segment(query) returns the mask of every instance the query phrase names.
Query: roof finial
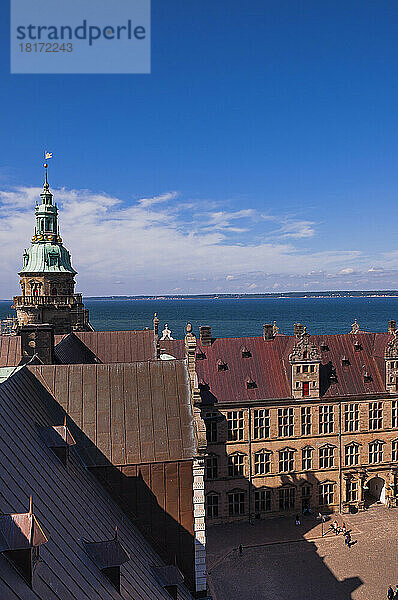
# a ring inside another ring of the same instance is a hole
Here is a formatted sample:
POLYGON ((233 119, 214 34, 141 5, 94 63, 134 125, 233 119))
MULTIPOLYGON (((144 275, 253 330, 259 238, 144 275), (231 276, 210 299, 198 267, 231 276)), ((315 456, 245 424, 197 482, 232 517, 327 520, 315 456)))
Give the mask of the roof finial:
POLYGON ((44 154, 44 162, 45 174, 44 189, 46 189, 46 191, 49 187, 47 175, 47 171, 48 167, 47 160, 52 158, 52 153, 45 151, 44 154))
POLYGON ((33 513, 33 497, 31 494, 29 504, 29 514, 32 515, 33 513))

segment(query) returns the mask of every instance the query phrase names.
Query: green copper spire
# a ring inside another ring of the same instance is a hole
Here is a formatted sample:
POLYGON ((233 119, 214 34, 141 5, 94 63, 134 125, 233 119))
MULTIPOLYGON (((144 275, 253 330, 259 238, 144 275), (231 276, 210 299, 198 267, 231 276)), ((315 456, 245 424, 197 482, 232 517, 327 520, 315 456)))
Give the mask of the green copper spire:
POLYGON ((35 210, 36 222, 35 234, 32 239, 32 244, 30 248, 24 252, 24 264, 20 273, 35 272, 67 272, 75 274, 76 272, 71 265, 71 260, 69 252, 62 246, 62 239, 59 235, 58 222, 58 210, 57 205, 53 203, 53 195, 50 190, 47 175, 47 164, 45 164, 45 178, 42 192, 40 194, 41 202, 36 204, 35 210))

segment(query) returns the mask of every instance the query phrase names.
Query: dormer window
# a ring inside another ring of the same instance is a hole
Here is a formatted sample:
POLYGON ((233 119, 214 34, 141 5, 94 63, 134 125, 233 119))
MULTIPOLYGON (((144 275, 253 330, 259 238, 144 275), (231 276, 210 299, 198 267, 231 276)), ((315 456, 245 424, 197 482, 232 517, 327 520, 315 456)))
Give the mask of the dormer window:
POLYGON ((103 574, 111 583, 116 590, 120 593, 120 569, 121 565, 129 561, 130 557, 124 549, 118 540, 117 527, 115 536, 112 540, 108 540, 96 542, 89 542, 85 540, 82 540, 84 548, 86 552, 93 562, 103 574))
POLYGON ((364 382, 370 382, 372 381, 372 377, 370 373, 366 371, 365 371, 363 375, 364 378, 364 382))
POLYGON ((244 358, 251 358, 252 356, 251 352, 247 347, 243 346, 241 349, 241 357, 244 358))
POLYGON ((48 263, 50 267, 53 266, 58 266, 58 254, 53 252, 48 254, 48 263))
POLYGON ((54 453, 66 468, 68 463, 70 447, 76 444, 76 443, 66 424, 66 418, 63 426, 44 427, 39 427, 40 433, 46 444, 54 453))
POLYGON ((206 355, 202 350, 198 348, 195 355, 197 360, 202 360, 206 359, 206 355))
POLYGON ((0 552, 12 563, 14 567, 30 587, 32 587, 34 569, 39 557, 39 546, 46 543, 48 541, 33 513, 32 497, 30 500, 30 508, 28 513, 7 514, 0 516, 0 552))
POLYGON ((217 362, 217 371, 226 371, 228 370, 228 366, 227 363, 226 363, 220 359, 217 362))
POLYGON ((353 345, 354 345, 354 350, 356 351, 360 351, 362 348, 361 343, 360 345, 359 341, 355 341, 353 345))
POLYGON ((329 349, 327 342, 324 340, 322 340, 320 344, 320 349, 323 351, 328 351, 329 349))
POLYGON ((349 358, 344 355, 343 357, 342 355, 341 361, 342 365, 345 365, 346 366, 350 364, 349 358))
POLYGON ((252 378, 248 378, 246 381, 246 388, 249 389, 255 389, 257 388, 257 384, 256 383, 252 378))

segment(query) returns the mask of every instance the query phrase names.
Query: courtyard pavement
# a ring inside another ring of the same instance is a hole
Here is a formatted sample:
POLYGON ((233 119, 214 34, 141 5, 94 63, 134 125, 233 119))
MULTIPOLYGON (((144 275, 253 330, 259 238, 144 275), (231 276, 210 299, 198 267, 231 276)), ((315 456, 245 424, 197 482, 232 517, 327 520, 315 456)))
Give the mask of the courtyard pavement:
POLYGON ((337 536, 328 529, 332 519, 324 524, 324 538, 321 525, 313 516, 304 517, 300 526, 296 526, 292 517, 255 521, 253 526, 246 522, 208 527, 207 552, 207 567, 209 583, 214 600, 385 600, 388 585, 398 586, 398 509, 387 509, 381 505, 373 505, 366 511, 353 515, 335 516, 340 523, 344 520, 351 533, 354 544, 350 549, 346 548, 342 534, 337 536), (237 551, 240 543, 243 547, 242 555, 237 551))

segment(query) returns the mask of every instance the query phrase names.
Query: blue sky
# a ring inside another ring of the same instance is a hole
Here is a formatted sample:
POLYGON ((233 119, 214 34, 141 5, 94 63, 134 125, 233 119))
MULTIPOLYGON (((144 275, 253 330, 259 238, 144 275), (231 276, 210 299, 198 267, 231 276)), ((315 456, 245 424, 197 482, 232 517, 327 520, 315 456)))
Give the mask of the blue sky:
POLYGON ((6 3, 1 3, 1 46, 0 245, 4 262, 0 298, 17 292, 17 271, 33 227, 33 201, 42 180, 42 148, 54 152, 49 179, 61 206, 61 231, 79 274, 78 288, 87 294, 138 294, 349 289, 392 289, 398 286, 397 209, 398 175, 397 112, 398 4, 393 1, 333 1, 203 0, 199 2, 152 0, 152 75, 9 75, 8 14, 6 3), (17 213, 9 213, 16 202, 17 213))

